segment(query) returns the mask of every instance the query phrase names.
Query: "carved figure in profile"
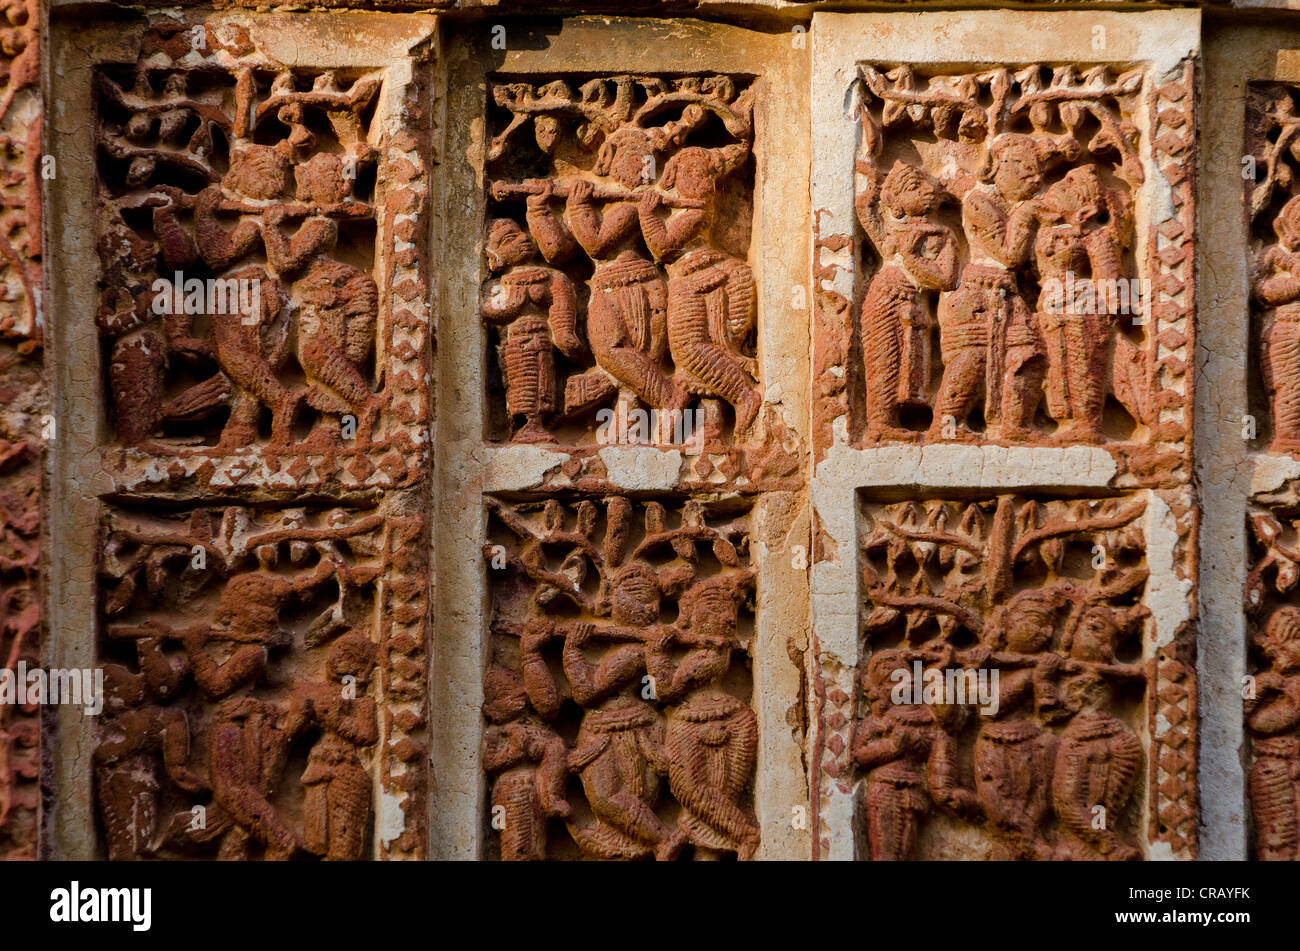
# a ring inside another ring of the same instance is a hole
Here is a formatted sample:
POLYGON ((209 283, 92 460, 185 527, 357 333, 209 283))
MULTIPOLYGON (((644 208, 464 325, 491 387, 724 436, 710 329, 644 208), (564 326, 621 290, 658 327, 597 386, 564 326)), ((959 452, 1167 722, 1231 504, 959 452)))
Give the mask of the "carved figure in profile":
POLYGON ((1272 449, 1279 451, 1300 450, 1300 195, 1288 201, 1274 220, 1273 228, 1278 240, 1259 256, 1252 275, 1252 290, 1254 298, 1271 313, 1271 323, 1264 332, 1262 352, 1263 378, 1271 400, 1273 432, 1272 449))
POLYGON ((543 425, 558 409, 556 393, 557 382, 553 348, 558 348, 567 356, 579 360, 588 350, 577 334, 577 298, 572 284, 564 272, 536 263, 538 248, 532 236, 511 219, 495 219, 489 226, 487 252, 490 268, 499 275, 486 287, 481 311, 486 322, 506 326, 501 351, 506 386, 507 408, 513 420, 522 417, 524 421, 511 438, 518 442, 554 442, 554 438, 543 425))
POLYGON ((756 361, 740 352, 755 327, 755 283, 749 265, 717 250, 712 228, 716 214, 717 182, 740 166, 749 155, 748 143, 736 143, 719 148, 685 147, 672 156, 664 170, 662 186, 701 206, 672 210, 666 222, 655 213, 662 201, 658 192, 649 190, 639 205, 641 228, 651 253, 666 264, 668 275, 668 337, 679 385, 693 394, 724 397, 736 409, 736 433, 743 434, 756 416, 762 400, 755 381, 756 361))
POLYGON ((961 706, 919 703, 895 703, 891 696, 895 690, 912 697, 912 660, 903 651, 883 651, 873 656, 862 676, 864 692, 871 712, 857 723, 851 749, 855 762, 867 772, 861 811, 873 861, 903 861, 913 857, 920 822, 935 806, 964 817, 977 813, 978 805, 974 793, 960 785, 958 751, 954 735, 966 721, 967 709, 961 706))
POLYGON ((1248 785, 1255 829, 1256 857, 1262 860, 1295 860, 1300 857, 1300 738, 1296 734, 1300 721, 1300 607, 1282 605, 1274 608, 1255 641, 1269 662, 1269 669, 1256 675, 1256 695, 1246 701, 1247 726, 1253 736, 1254 763, 1251 768, 1248 785))
POLYGON ((872 278, 861 305, 861 322, 867 389, 866 413, 869 439, 911 437, 897 425, 900 405, 928 405, 931 370, 930 334, 933 324, 931 295, 955 288, 958 278, 957 240, 950 229, 935 219, 936 211, 950 197, 932 176, 899 160, 883 175, 873 156, 860 157, 856 166, 861 185, 854 201, 859 221, 883 262, 872 278))

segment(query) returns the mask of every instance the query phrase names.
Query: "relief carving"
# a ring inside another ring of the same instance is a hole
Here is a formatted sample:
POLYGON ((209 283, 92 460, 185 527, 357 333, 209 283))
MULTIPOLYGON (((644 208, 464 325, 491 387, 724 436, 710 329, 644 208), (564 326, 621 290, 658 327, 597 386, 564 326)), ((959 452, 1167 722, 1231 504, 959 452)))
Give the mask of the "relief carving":
POLYGON ((1300 548, 1297 544, 1297 512, 1294 504, 1274 509, 1254 509, 1249 520, 1253 563, 1247 579, 1245 605, 1248 618, 1250 662, 1243 692, 1246 724, 1250 739, 1251 765, 1246 783, 1254 834, 1254 858, 1267 861, 1294 861, 1300 858, 1300 634, 1300 610, 1291 601, 1300 573, 1300 548))
POLYGON ((859 312, 860 382, 863 438, 867 444, 901 440, 1035 442, 1045 444, 1146 442, 1161 428, 1154 292, 1137 215, 1145 180, 1138 124, 1146 102, 1145 69, 1027 67, 948 75, 923 75, 907 65, 889 69, 863 65, 855 98, 861 133, 856 165, 856 210, 868 263, 859 312))
MULTIPOLYGON (((41 248, 42 171, 39 8, 35 0, 10 0, 4 4, 0 30, 0 668, 16 678, 23 669, 40 667, 40 604, 41 460, 43 448, 45 400, 42 377, 41 248)), ((0 701, 0 860, 36 859, 40 792, 40 703, 16 703, 13 698, 0 701)))
POLYGON ((1246 190, 1251 219, 1252 266, 1251 270, 1252 340, 1257 341, 1260 373, 1252 382, 1258 390, 1261 383, 1268 413, 1258 413, 1257 436, 1269 439, 1269 451, 1286 453, 1300 449, 1300 318, 1300 226, 1300 192, 1297 185, 1300 115, 1296 113, 1296 87, 1282 84, 1252 84, 1247 102, 1246 151, 1255 174, 1247 180, 1246 190))
POLYGON ((168 469, 170 483, 188 477, 228 479, 286 489, 333 481, 399 487, 416 477, 423 438, 427 316, 417 222, 427 190, 413 139, 385 131, 378 97, 385 73, 293 72, 262 61, 232 66, 166 67, 155 58, 135 66, 102 66, 96 74, 100 297, 96 320, 101 335, 114 442, 127 449, 181 459, 179 475, 168 469))
POLYGON ((575 857, 671 860, 685 855, 754 857, 760 831, 749 803, 758 747, 757 718, 749 703, 752 681, 748 670, 754 577, 749 561, 749 533, 745 509, 689 501, 680 507, 615 498, 511 504, 490 499, 491 531, 484 552, 492 582, 491 650, 485 684, 483 768, 491 775, 492 826, 503 860, 575 857))
POLYGON ((491 219, 486 244, 490 277, 484 289, 482 312, 498 343, 500 378, 490 382, 495 413, 489 436, 513 441, 584 446, 601 442, 602 410, 640 411, 656 420, 644 442, 672 443, 674 415, 700 408, 704 441, 712 448, 784 439, 784 426, 760 413, 764 392, 757 363, 757 292, 748 260, 752 210, 753 88, 740 79, 713 75, 672 79, 627 75, 537 84, 496 80, 489 91, 495 108, 487 152, 491 219))
MULTIPOLYGON (((422 601, 408 602, 421 570, 401 553, 424 538, 419 517, 339 509, 291 508, 269 515, 229 506, 160 517, 115 508, 106 513, 102 528, 100 653, 105 672, 106 701, 94 756, 96 805, 109 859, 188 857, 355 860, 375 856, 375 786, 397 797, 403 784, 392 782, 391 758, 413 768, 423 753, 412 737, 423 724, 409 713, 424 691, 401 680, 423 661, 423 645, 404 626, 422 631, 422 601)), ((404 799, 413 837, 422 823, 414 787, 404 799)))
POLYGON ((851 755, 863 781, 859 817, 860 850, 874 860, 951 857, 1033 860, 1140 859, 1136 830, 1141 816, 1138 788, 1148 760, 1135 728, 1138 707, 1151 690, 1154 673, 1144 659, 1150 611, 1141 603, 1147 580, 1142 499, 1058 500, 1005 496, 981 501, 867 504, 861 541, 867 659, 858 675, 860 717, 852 734, 851 755))
MULTIPOLYGON (((40 429, 43 394, 39 364, 22 353, 24 345, 0 337, 0 461, 0 668, 16 679, 23 670, 40 668, 41 435, 40 429)), ((35 859, 40 765, 40 703, 17 703, 17 697, 0 697, 0 859, 35 859)))

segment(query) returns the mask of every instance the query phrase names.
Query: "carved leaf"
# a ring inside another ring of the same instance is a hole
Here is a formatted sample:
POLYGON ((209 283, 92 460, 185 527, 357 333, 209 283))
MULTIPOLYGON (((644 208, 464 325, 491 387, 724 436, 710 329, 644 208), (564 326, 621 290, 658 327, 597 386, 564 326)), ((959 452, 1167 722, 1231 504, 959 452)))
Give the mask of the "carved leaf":
POLYGON ((879 630, 887 627, 896 621, 900 614, 898 609, 885 605, 875 606, 868 615, 864 625, 866 632, 879 630))

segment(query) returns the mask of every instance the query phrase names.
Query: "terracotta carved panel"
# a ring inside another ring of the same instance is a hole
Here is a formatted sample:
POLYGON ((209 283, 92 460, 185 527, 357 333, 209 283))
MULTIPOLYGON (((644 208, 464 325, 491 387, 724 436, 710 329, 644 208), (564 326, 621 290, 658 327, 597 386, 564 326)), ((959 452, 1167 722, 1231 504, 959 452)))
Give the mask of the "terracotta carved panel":
POLYGON ((759 725, 751 703, 750 659, 755 575, 750 563, 748 509, 737 503, 635 501, 616 497, 513 503, 489 499, 489 539, 483 549, 491 585, 490 651, 485 681, 483 765, 490 777, 490 833, 495 855, 512 860, 573 857, 670 860, 682 857, 753 857, 760 833, 751 805, 759 725))
POLYGON ((482 313, 489 337, 489 439, 577 448, 614 443, 683 446, 731 457, 722 474, 731 479, 745 447, 768 447, 754 467, 785 476, 797 463, 781 448, 789 433, 763 402, 764 387, 757 351, 759 313, 756 276, 749 261, 754 210, 754 88, 746 78, 718 75, 675 77, 619 75, 525 83, 500 76, 490 81, 486 184, 489 200, 482 313))
POLYGON ((120 486, 136 491, 248 486, 290 498, 296 490, 341 491, 401 487, 418 480, 427 446, 429 321, 423 235, 428 187, 419 140, 399 127, 389 71, 285 69, 257 51, 240 25, 150 31, 139 63, 102 66, 95 75, 99 290, 97 313, 112 440, 104 461, 120 486))
MULTIPOLYGON (((1300 710, 1292 700, 1300 664, 1294 655, 1298 613, 1293 601, 1300 563, 1296 542, 1298 507, 1294 480, 1282 469, 1279 478, 1256 479, 1246 520, 1251 557, 1245 590, 1248 673, 1242 690, 1249 753, 1246 786, 1251 814, 1253 857, 1262 860, 1294 860, 1300 857, 1300 833, 1295 806, 1300 789, 1294 778, 1300 759, 1300 710)), ((1246 102, 1245 200, 1251 225, 1250 326, 1252 347, 1250 409, 1255 426, 1242 429, 1251 444, 1272 454, 1289 455, 1300 449, 1300 377, 1294 351, 1300 325, 1300 270, 1293 259, 1300 247, 1300 195, 1295 177, 1300 164, 1296 157, 1300 120, 1296 85, 1283 83, 1251 83, 1246 102)))
POLYGON ((1272 452, 1287 453, 1300 449, 1300 367, 1292 353, 1300 337, 1300 267, 1295 256, 1300 246, 1300 186, 1295 179, 1300 166, 1296 153, 1300 119, 1296 113, 1299 91, 1294 85, 1257 83, 1251 84, 1247 101, 1245 189, 1251 224, 1251 320, 1257 372, 1251 382, 1256 437, 1272 452))
POLYGON ((922 66, 862 63, 848 109, 860 128, 854 166, 857 298, 822 300, 818 365, 827 420, 847 412, 850 439, 865 447, 915 441, 1114 447, 1139 477, 1169 474, 1184 462, 1190 407, 1185 370, 1190 356, 1191 113, 1190 66, 1160 77, 1146 66, 1012 66, 949 72, 922 66))
MULTIPOLYGON (((40 465, 44 438, 45 394, 41 370, 43 329, 41 270, 41 132, 39 9, 34 0, 6 3, 0 23, 0 668, 15 678, 40 664, 40 465)), ((40 752, 40 704, 0 700, 0 860, 37 858, 40 752)))
MULTIPOLYGON (((40 667, 40 569, 41 423, 44 396, 38 359, 23 354, 27 344, 0 338, 0 454, 0 668, 17 680, 24 670, 40 667)), ((37 814, 39 802, 40 703, 18 703, 16 695, 0 699, 0 858, 35 859, 37 814)), ((39 346, 30 353, 39 358, 39 346)))
POLYGON ((1293 861, 1300 857, 1300 827, 1297 823, 1297 804, 1300 788, 1295 776, 1300 759, 1300 709, 1295 700, 1295 688, 1300 682, 1300 658, 1297 653, 1300 612, 1294 604, 1294 593, 1300 574, 1300 548, 1296 543, 1300 509, 1292 501, 1271 507, 1253 507, 1248 518, 1252 563, 1247 580, 1245 604, 1248 620, 1249 673, 1242 689, 1250 751, 1247 787, 1253 830, 1253 855, 1258 860, 1293 861))
POLYGON ((419 549, 425 542, 423 517, 391 500, 379 511, 299 506, 269 513, 231 505, 160 516, 122 507, 105 511, 101 534, 99 655, 105 671, 105 709, 97 727, 94 778, 99 824, 109 859, 180 857, 350 860, 422 852, 423 796, 418 780, 424 733, 426 580, 419 549))
POLYGON ((1171 814, 1160 794, 1180 805, 1196 774, 1190 757, 1174 764, 1168 748, 1188 745, 1190 668, 1157 647, 1151 612, 1144 603, 1151 582, 1146 535, 1147 496, 1067 500, 1047 497, 1002 495, 977 499, 863 503, 859 533, 864 648, 855 679, 855 719, 829 741, 861 780, 855 819, 859 857, 883 860, 974 858, 1037 860, 1127 860, 1144 856, 1144 827, 1194 835, 1194 815, 1171 814))

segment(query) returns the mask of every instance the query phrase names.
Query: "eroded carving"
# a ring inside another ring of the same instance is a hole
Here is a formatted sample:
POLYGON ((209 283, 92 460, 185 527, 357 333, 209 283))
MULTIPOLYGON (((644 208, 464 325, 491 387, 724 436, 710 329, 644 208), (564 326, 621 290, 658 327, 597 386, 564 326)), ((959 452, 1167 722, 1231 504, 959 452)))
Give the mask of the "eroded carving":
MULTIPOLYGON (((41 310, 41 129, 39 8, 35 0, 8 0, 0 24, 0 408, 0 585, 0 668, 14 673, 40 666, 40 458, 46 433, 41 372, 43 321, 41 310)), ((19 704, 10 697, 0 701, 0 859, 37 859, 40 751, 40 704, 19 704)))
POLYGON ((1142 854, 1135 840, 1141 800, 1134 794, 1147 757, 1134 729, 1136 706, 1149 691, 1151 672, 1143 661, 1149 612, 1141 602, 1147 579, 1142 499, 1062 501, 1004 496, 971 502, 932 501, 865 505, 861 539, 867 658, 859 674, 860 711, 852 742, 852 757, 864 780, 859 817, 862 852, 876 861, 963 855, 1007 859, 1135 859, 1142 854), (926 838, 930 825, 944 830, 926 838))
POLYGON ((1246 722, 1252 757, 1247 786, 1254 832, 1254 857, 1260 860, 1293 861, 1300 859, 1300 636, 1300 610, 1293 602, 1293 593, 1300 578, 1300 548, 1297 544, 1297 515, 1293 506, 1274 510, 1257 509, 1249 517, 1254 560, 1247 580, 1245 606, 1250 622, 1250 674, 1243 689, 1246 722))
MULTIPOLYGON (((40 668, 40 561, 41 419, 42 393, 39 365, 8 340, 0 339, 0 446, 0 667, 16 678, 22 669, 40 668)), ((0 699, 0 859, 36 859, 36 813, 39 805, 40 703, 16 703, 17 696, 0 699)))
POLYGON ((743 509, 692 501, 676 509, 614 497, 601 500, 510 504, 489 500, 493 531, 484 551, 493 581, 490 664, 485 681, 484 768, 493 775, 491 828, 500 834, 500 857, 507 859, 556 858, 579 852, 591 857, 670 860, 686 854, 755 856, 760 832, 749 804, 758 744, 756 716, 748 703, 752 685, 745 663, 752 634, 753 571, 748 566, 748 530, 743 509))
MULTIPOLYGON (((401 553, 422 540, 421 520, 399 514, 295 507, 270 515, 232 506, 161 517, 111 509, 104 518, 100 575, 102 624, 100 643, 107 697, 94 758, 96 799, 109 859, 203 856, 227 859, 312 857, 349 861, 376 855, 372 808, 376 785, 392 793, 390 757, 411 767, 421 754, 411 735, 422 725, 423 689, 412 690, 405 667, 420 663, 424 646, 403 629, 423 602, 405 603, 420 582, 420 565, 401 553), (392 739, 393 752, 381 755, 380 732, 392 739)), ((411 789, 404 804, 417 831, 420 823, 411 789)))

